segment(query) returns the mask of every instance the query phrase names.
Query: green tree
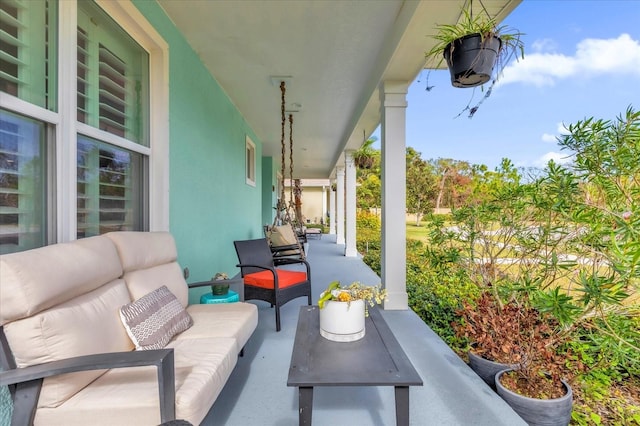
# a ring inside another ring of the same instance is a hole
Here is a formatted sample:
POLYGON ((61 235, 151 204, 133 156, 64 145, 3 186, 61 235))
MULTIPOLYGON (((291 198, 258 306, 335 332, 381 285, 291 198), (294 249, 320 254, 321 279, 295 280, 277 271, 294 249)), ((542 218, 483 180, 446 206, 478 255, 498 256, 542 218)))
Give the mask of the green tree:
POLYGON ((432 201, 437 191, 435 177, 433 168, 431 164, 421 158, 420 153, 410 147, 406 147, 406 202, 408 211, 416 215, 416 226, 420 226, 420 221, 423 215, 433 207, 432 201))
POLYGON ((443 158, 429 161, 435 169, 437 177, 437 195, 435 201, 435 206, 436 210, 445 206, 451 208, 465 204, 473 189, 472 180, 474 169, 468 162, 443 158))
POLYGON ((359 185, 356 189, 357 205, 358 208, 368 211, 371 209, 378 209, 381 205, 381 181, 379 175, 374 173, 368 173, 365 178, 359 178, 358 181, 359 185))

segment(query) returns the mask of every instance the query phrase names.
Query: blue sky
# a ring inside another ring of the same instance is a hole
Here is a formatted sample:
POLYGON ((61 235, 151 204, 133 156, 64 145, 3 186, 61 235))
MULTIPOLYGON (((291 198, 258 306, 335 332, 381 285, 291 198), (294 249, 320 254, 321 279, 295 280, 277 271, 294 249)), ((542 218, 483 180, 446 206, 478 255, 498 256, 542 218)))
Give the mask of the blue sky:
MULTIPOLYGON (((490 96, 470 120, 466 112, 456 118, 474 95, 473 107, 484 95, 480 90, 455 88, 450 85, 448 70, 431 71, 428 85, 436 87, 426 92, 427 70, 423 72, 410 87, 407 97, 407 145, 422 153, 422 158, 451 158, 486 165, 493 170, 506 156, 518 167, 543 167, 550 158, 560 162, 566 155, 557 145, 556 139, 564 126, 589 117, 613 119, 621 114, 630 106, 640 110, 640 0, 525 0, 502 22, 524 33, 525 59, 510 63, 490 96)), ((377 148, 380 142, 379 129, 373 134, 378 137, 377 148)))

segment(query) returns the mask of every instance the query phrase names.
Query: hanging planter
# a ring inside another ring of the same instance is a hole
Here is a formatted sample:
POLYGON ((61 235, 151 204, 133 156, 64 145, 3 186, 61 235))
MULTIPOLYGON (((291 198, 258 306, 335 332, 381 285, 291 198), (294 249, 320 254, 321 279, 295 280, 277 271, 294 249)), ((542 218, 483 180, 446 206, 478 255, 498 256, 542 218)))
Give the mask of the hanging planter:
MULTIPOLYGON (((490 16, 481 0, 476 1, 481 6, 479 12, 474 14, 473 5, 473 0, 468 0, 462 10, 460 19, 454 24, 444 24, 436 26, 436 33, 431 36, 436 41, 431 49, 424 54, 427 60, 427 67, 436 69, 441 67, 445 60, 451 74, 451 82, 454 87, 463 88, 472 88, 490 82, 491 87, 497 82, 504 68, 511 58, 515 56, 524 58, 524 44, 521 38, 522 33, 505 25, 498 25, 496 19, 490 16)), ((478 107, 491 92, 490 87, 480 102, 472 109, 468 104, 465 110, 471 110, 470 117, 474 114, 478 107)), ((427 81, 427 90, 431 89, 427 81)))
POLYGON ((444 50, 443 54, 448 66, 451 76, 451 82, 454 87, 465 88, 478 86, 487 82, 491 79, 493 71, 502 43, 501 39, 496 37, 487 37, 483 38, 481 34, 470 34, 456 40, 449 44, 444 50))

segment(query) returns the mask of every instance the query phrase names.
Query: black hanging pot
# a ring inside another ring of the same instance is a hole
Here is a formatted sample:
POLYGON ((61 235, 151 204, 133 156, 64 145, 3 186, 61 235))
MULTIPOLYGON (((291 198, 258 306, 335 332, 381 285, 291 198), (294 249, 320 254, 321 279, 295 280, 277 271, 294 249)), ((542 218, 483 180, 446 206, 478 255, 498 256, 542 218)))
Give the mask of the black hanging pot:
POLYGON ((499 37, 487 37, 483 40, 480 34, 470 34, 454 41, 445 47, 444 52, 444 56, 450 71, 451 77, 451 82, 454 87, 466 88, 478 86, 483 84, 490 80, 493 68, 500 50, 502 42, 499 37))

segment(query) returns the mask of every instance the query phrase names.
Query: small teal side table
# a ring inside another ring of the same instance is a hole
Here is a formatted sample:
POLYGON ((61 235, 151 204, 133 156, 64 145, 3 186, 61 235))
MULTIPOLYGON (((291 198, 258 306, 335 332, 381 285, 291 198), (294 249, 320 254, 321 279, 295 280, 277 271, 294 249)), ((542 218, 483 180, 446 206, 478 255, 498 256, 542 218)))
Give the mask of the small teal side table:
POLYGON ((200 304, 209 304, 228 303, 239 302, 239 297, 238 293, 231 290, 229 290, 227 294, 221 295, 214 295, 210 292, 202 295, 200 299, 200 304))

